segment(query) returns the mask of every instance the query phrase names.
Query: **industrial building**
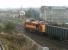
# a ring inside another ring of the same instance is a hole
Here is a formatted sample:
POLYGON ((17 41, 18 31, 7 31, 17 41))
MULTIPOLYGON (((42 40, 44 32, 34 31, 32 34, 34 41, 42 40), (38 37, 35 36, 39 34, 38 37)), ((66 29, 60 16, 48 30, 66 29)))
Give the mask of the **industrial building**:
POLYGON ((68 21, 68 7, 62 6, 43 6, 40 8, 41 12, 40 10, 41 14, 40 12, 40 17, 47 21, 52 22, 54 22, 60 24, 67 23, 68 21))

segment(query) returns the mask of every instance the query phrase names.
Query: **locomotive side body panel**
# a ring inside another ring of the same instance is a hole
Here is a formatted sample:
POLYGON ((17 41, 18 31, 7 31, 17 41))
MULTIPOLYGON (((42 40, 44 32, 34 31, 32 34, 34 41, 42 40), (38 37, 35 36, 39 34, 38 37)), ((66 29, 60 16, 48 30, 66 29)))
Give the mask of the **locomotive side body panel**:
POLYGON ((34 24, 30 22, 26 22, 25 24, 25 28, 32 30, 35 30, 36 28, 36 24, 34 24))
POLYGON ((45 28, 46 30, 46 28, 44 24, 40 24, 39 27, 39 32, 46 32, 45 28))

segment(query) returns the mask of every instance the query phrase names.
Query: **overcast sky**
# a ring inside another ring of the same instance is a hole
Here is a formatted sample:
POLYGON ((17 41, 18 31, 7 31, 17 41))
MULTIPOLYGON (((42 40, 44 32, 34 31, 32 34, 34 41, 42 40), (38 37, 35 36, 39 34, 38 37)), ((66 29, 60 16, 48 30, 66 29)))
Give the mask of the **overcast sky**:
POLYGON ((0 8, 14 8, 25 7, 23 8, 32 7, 40 7, 44 5, 47 6, 68 6, 68 0, 0 0, 0 8))

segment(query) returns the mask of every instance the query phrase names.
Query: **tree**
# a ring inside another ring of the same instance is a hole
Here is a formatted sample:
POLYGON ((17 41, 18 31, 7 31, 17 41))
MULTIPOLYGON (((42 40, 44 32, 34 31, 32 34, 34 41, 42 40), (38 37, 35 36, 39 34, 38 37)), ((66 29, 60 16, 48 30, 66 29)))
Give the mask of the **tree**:
POLYGON ((28 18, 32 18, 30 17, 34 18, 38 18, 39 16, 39 12, 36 10, 31 8, 29 9, 25 12, 25 16, 28 18))

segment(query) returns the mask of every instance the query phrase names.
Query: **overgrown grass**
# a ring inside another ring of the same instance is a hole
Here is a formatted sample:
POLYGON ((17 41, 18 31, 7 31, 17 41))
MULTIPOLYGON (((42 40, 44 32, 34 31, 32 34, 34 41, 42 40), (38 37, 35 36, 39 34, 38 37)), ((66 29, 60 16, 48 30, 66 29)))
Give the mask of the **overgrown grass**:
POLYGON ((8 50, 32 50, 36 48, 33 48, 37 45, 35 44, 33 44, 33 42, 24 36, 22 35, 14 35, 16 36, 12 35, 9 35, 4 33, 4 35, 2 34, 0 34, 0 38, 2 38, 2 40, 0 39, 2 41, 2 45, 3 44, 5 49, 8 50))

